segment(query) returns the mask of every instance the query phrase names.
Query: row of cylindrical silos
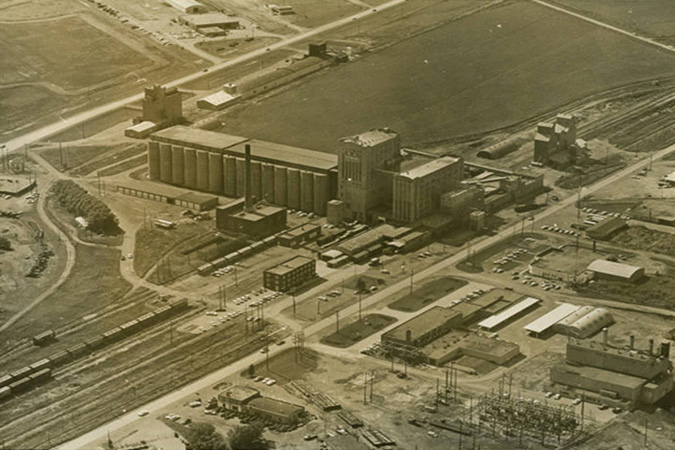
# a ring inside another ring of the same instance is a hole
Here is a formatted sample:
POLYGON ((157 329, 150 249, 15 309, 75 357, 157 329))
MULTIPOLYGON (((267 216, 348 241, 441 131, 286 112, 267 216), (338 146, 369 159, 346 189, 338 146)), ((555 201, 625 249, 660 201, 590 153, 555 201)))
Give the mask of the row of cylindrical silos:
MULTIPOLYGON (((245 160, 234 156, 157 142, 149 142, 148 148, 149 178, 155 180, 231 197, 243 197, 245 189, 245 160)), ((251 165, 251 194, 254 199, 267 201, 281 206, 324 215, 330 191, 328 175, 278 165, 253 161, 251 165)))

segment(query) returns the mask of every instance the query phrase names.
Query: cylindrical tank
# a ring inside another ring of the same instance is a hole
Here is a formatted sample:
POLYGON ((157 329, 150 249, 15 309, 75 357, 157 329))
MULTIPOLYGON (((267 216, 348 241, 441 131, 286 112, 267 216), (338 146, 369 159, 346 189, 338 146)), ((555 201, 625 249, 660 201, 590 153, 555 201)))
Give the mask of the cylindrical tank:
POLYGON ((322 215, 322 216, 326 214, 326 205, 329 199, 329 184, 327 175, 319 174, 314 174, 314 205, 313 209, 316 214, 322 215))
POLYGON ((300 209, 301 204, 300 195, 300 171, 296 169, 287 169, 287 206, 292 209, 300 209))
POLYGON ((251 193, 253 201, 256 202, 262 200, 262 176, 261 163, 257 162, 251 162, 251 193))
POLYGON ((197 150, 197 189, 206 191, 209 187, 209 151, 197 150))
POLYGON ((287 206, 287 168, 278 166, 274 166, 274 203, 281 206, 287 206))
POLYGON ((160 178, 162 182, 172 183, 172 161, 171 144, 160 144, 160 178))
POLYGON ((160 179, 160 157, 159 142, 148 142, 148 154, 149 178, 155 180, 160 179))
POLYGON ((243 197, 245 189, 245 178, 246 166, 244 158, 236 158, 236 197, 243 197))
POLYGON ((274 204, 274 166, 270 164, 262 164, 262 199, 267 201, 274 204))
POLYGON ((220 153, 211 152, 209 155, 209 191, 218 194, 223 192, 223 161, 220 153))
POLYGON ((314 209, 314 180, 312 172, 306 172, 302 171, 301 174, 301 210, 308 212, 312 212, 314 209))
POLYGON ((184 184, 184 148, 181 146, 172 146, 172 176, 173 184, 182 185, 184 184))
POLYGON ((229 197, 236 197, 236 182, 237 178, 236 173, 236 158, 229 156, 223 156, 224 172, 223 176, 224 180, 224 194, 229 197))
POLYGON ((197 179, 196 172, 197 174, 196 161, 196 149, 186 148, 184 150, 184 165, 185 169, 184 174, 184 183, 187 188, 197 189, 197 179))

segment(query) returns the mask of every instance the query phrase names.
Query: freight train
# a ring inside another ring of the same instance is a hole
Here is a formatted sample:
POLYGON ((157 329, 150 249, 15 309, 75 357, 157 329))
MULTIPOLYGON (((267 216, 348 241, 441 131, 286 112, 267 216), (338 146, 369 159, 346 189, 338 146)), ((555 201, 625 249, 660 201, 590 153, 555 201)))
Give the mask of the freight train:
POLYGON ((107 331, 100 335, 61 351, 55 353, 35 363, 0 377, 0 401, 12 395, 16 395, 29 388, 36 385, 49 378, 53 368, 60 366, 69 361, 77 359, 98 349, 116 342, 168 317, 186 309, 189 305, 187 299, 181 299, 170 303, 154 311, 107 331))

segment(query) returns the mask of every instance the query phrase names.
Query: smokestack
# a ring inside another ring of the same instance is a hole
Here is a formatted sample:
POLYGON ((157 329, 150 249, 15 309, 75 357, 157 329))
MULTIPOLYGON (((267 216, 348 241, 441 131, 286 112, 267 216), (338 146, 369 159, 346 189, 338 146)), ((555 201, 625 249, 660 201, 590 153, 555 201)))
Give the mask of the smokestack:
POLYGON ((665 359, 669 359, 670 351, 670 343, 668 342, 662 342, 661 345, 661 356, 665 359))
POLYGON ((608 342, 608 329, 609 328, 605 327, 602 329, 603 333, 603 345, 607 346, 608 342))
POLYGON ((650 356, 653 355, 654 345, 654 339, 649 339, 649 354, 650 356))
POLYGON ((252 203, 251 184, 251 148, 249 144, 245 144, 245 211, 250 212, 253 207, 252 203))
POLYGON ((635 337, 634 335, 630 335, 630 342, 629 346, 630 350, 634 350, 634 345, 635 337))

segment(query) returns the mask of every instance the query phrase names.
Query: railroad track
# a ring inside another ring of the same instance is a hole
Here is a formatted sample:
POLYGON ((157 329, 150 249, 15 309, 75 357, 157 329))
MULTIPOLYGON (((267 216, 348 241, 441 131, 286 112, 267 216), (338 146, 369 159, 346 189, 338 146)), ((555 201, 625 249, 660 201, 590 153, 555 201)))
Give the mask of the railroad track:
MULTIPOLYGON (((116 302, 101 309, 102 312, 97 313, 96 317, 89 320, 85 320, 81 317, 74 320, 56 329, 56 335, 60 338, 65 338, 87 327, 91 326, 134 306, 141 302, 146 302, 158 296, 156 292, 142 287, 124 296, 120 302, 116 302)), ((0 366, 7 367, 10 360, 21 358, 28 359, 28 355, 36 349, 31 340, 25 339, 14 347, 0 354, 0 366)), ((36 360, 41 358, 36 356, 36 360)))
MULTIPOLYGON (((175 387, 175 383, 183 384, 254 351, 264 345, 257 335, 251 335, 242 346, 234 347, 244 332, 244 321, 240 318, 234 327, 203 335, 198 335, 176 345, 157 349, 141 357, 142 363, 136 364, 123 356, 130 342, 123 341, 85 361, 69 366, 55 372, 56 380, 64 382, 100 365, 104 361, 119 356, 122 360, 135 365, 119 368, 109 368, 110 376, 101 372, 98 379, 78 388, 77 392, 63 394, 56 400, 46 400, 35 409, 20 416, 8 412, 11 419, 0 425, 0 435, 5 436, 5 444, 13 448, 39 448, 53 445, 51 431, 58 430, 58 440, 63 441, 116 416, 123 409, 130 409, 175 387), (119 395, 124 388, 133 390, 134 399, 119 395), (129 385, 128 379, 151 381, 129 385), (199 365, 194 364, 195 359, 199 361, 205 359, 207 363, 199 365), (185 358, 186 353, 193 356, 189 359, 185 358), (62 411, 71 411, 69 416, 62 411), (222 335, 231 335, 224 339, 222 335), (162 367, 160 372, 156 367, 162 367)), ((167 324, 146 337, 145 341, 165 335, 168 328, 167 324)), ((134 346, 141 346, 144 342, 135 342, 134 346)))

